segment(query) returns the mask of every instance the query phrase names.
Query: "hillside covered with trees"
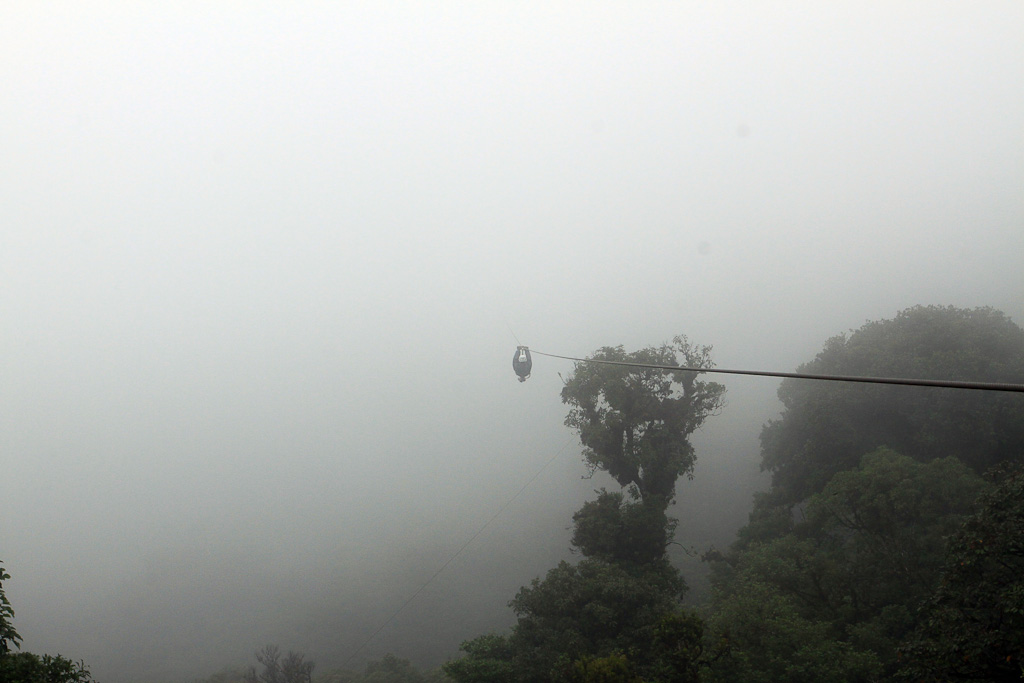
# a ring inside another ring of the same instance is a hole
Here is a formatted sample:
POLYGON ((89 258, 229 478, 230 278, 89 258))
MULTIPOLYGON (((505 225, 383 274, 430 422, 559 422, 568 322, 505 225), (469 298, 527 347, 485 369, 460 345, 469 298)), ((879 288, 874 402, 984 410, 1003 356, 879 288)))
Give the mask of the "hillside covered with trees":
MULTIPOLYGON (((619 488, 601 489, 572 516, 572 545, 580 560, 558 564, 520 589, 508 602, 517 620, 508 632, 480 634, 463 642, 460 655, 429 673, 392 654, 368 664, 363 671, 319 670, 302 655, 267 646, 256 653, 258 666, 221 671, 203 683, 424 683, 448 680, 460 683, 577 682, 882 681, 1019 680, 1024 673, 1024 401, 1020 393, 876 385, 785 379, 778 390, 783 413, 764 426, 761 436, 762 467, 772 475, 771 489, 756 495, 753 512, 729 549, 708 549, 703 558, 712 565, 712 595, 707 605, 685 606, 687 582, 666 554, 678 527, 670 512, 680 477, 691 476, 697 455, 688 438, 724 407, 725 388, 697 372, 656 370, 627 364, 712 368, 711 347, 693 345, 682 335, 669 344, 627 353, 622 347, 603 347, 588 359, 624 364, 581 362, 565 380, 561 396, 591 472, 605 472, 619 488)), ((801 372, 1024 383, 1024 330, 996 310, 918 306, 831 339, 801 372)), ((0 589, 0 680, 15 682, 90 680, 86 669, 67 660, 19 653, 11 606, 0 589)))
MULTIPOLYGON (((683 387, 679 402, 698 407, 690 422, 661 421, 642 444, 629 437, 634 415, 620 406, 645 405, 664 417, 658 402, 626 391, 644 382, 633 370, 581 364, 562 392, 571 409, 566 423, 578 429, 587 461, 610 472, 626 493, 602 491, 575 516, 574 543, 585 558, 575 566, 563 564, 519 593, 511 603, 519 619, 509 636, 482 636, 463 645, 465 656, 446 665, 445 671, 458 681, 597 680, 650 681, 704 680, 709 681, 934 680, 1019 678, 1023 653, 1019 618, 1024 609, 1019 577, 1024 574, 1024 498, 1013 494, 1024 458, 1024 405, 1019 394, 785 379, 779 390, 784 413, 762 429, 762 467, 773 475, 771 490, 758 495, 750 521, 727 552, 709 551, 704 558, 713 564, 713 600, 697 611, 683 609, 679 600, 685 585, 656 551, 672 541, 673 519, 659 517, 662 507, 644 510, 644 468, 684 475, 693 452, 685 446, 686 427, 714 412, 722 395, 710 385, 683 387)), ((829 340, 819 356, 799 369, 809 373, 1008 382, 1024 381, 1024 331, 997 310, 917 307, 829 340)), ((593 358, 672 364, 664 348, 626 355, 619 349, 602 349, 593 358)), ((710 364, 710 348, 684 348, 679 364, 710 364)), ((671 394, 665 374, 659 397, 671 394)))

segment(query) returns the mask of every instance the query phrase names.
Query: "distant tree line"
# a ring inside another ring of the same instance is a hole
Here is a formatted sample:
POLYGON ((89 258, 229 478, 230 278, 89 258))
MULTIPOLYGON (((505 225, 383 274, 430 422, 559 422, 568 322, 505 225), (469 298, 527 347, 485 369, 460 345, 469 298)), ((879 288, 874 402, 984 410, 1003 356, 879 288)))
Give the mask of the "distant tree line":
POLYGON ((259 666, 252 666, 243 671, 229 668, 207 678, 195 681, 193 683, 443 683, 449 680, 440 670, 425 673, 420 671, 407 660, 399 658, 392 654, 385 654, 382 658, 368 662, 361 672, 341 668, 331 669, 314 675, 315 665, 302 654, 291 650, 283 656, 278 646, 268 645, 256 650, 255 657, 259 666))

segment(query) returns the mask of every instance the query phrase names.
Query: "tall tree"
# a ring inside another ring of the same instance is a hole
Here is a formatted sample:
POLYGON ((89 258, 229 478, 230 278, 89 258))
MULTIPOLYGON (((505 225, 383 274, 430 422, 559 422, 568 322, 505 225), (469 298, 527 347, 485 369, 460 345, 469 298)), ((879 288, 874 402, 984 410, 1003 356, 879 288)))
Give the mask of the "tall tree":
MULTIPOLYGON (((773 493, 760 504, 792 505, 821 490, 835 473, 855 467, 863 454, 883 445, 919 461, 954 455, 980 474, 1000 461, 1024 458, 1024 406, 1019 395, 966 390, 858 384, 785 379, 777 392, 785 408, 780 419, 770 421, 761 433, 762 468, 772 473, 773 493)), ((856 331, 829 339, 815 359, 799 367, 800 372, 871 376, 893 376, 1024 383, 1024 331, 1002 313, 990 308, 963 309, 952 307, 920 306, 901 311, 894 319, 869 322, 856 331)))
POLYGON ((629 495, 629 501, 620 494, 601 491, 598 500, 585 505, 576 515, 573 543, 587 556, 641 564, 662 558, 674 528, 665 511, 674 498, 678 477, 691 474, 696 457, 688 437, 710 416, 723 406, 724 386, 699 380, 697 371, 671 371, 611 364, 618 363, 699 368, 711 368, 710 346, 692 346, 685 336, 676 336, 673 343, 626 353, 622 346, 602 348, 589 357, 590 362, 578 363, 561 392, 563 402, 571 407, 564 423, 578 431, 585 459, 592 471, 605 470, 629 495))
MULTIPOLYGON (((508 636, 485 635, 462 644, 466 657, 446 663, 444 671, 460 683, 558 681, 629 681, 648 680, 697 681, 702 649, 703 621, 681 607, 686 582, 664 556, 674 525, 665 512, 673 498, 678 477, 692 472, 695 456, 687 437, 722 406, 723 386, 698 380, 699 373, 584 362, 578 364, 562 390, 562 401, 571 407, 565 423, 578 431, 590 469, 607 471, 626 492, 602 491, 575 514, 572 544, 586 556, 576 565, 563 562, 519 591, 510 604, 519 619, 508 636)), ((620 347, 605 347, 591 356, 590 360, 676 367, 711 368, 710 347, 694 347, 681 335, 669 345, 627 353, 620 347)))

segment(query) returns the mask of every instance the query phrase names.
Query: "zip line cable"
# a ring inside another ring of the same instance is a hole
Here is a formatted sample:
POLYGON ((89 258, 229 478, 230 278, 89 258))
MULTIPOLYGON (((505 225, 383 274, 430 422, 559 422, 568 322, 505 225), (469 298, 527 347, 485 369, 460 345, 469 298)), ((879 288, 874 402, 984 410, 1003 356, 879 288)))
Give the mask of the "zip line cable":
POLYGON ((414 593, 343 662, 342 667, 346 666, 354 658, 417 597, 478 537, 549 467, 575 439, 569 438, 552 456, 517 492, 494 513, 477 531, 456 550, 429 579, 418 588, 414 593))
POLYGON ((855 376, 742 370, 660 365, 596 359, 587 359, 547 353, 530 349, 533 354, 585 363, 592 363, 674 371, 687 371, 701 373, 715 373, 820 380, 919 386, 996 391, 1017 392, 1024 393, 1024 384, 920 379, 855 376))
POLYGON ((521 343, 516 335, 507 321, 506 322, 506 326, 513 337, 516 341, 517 345, 521 345, 521 343))

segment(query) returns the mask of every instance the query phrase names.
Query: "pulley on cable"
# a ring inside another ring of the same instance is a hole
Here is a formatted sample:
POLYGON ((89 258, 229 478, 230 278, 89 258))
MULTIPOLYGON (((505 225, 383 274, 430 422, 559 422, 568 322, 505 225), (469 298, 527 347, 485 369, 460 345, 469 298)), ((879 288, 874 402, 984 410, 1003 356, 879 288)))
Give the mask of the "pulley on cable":
POLYGON ((532 360, 528 346, 518 346, 513 358, 513 368, 518 377, 519 382, 523 382, 530 377, 532 366, 532 360))

